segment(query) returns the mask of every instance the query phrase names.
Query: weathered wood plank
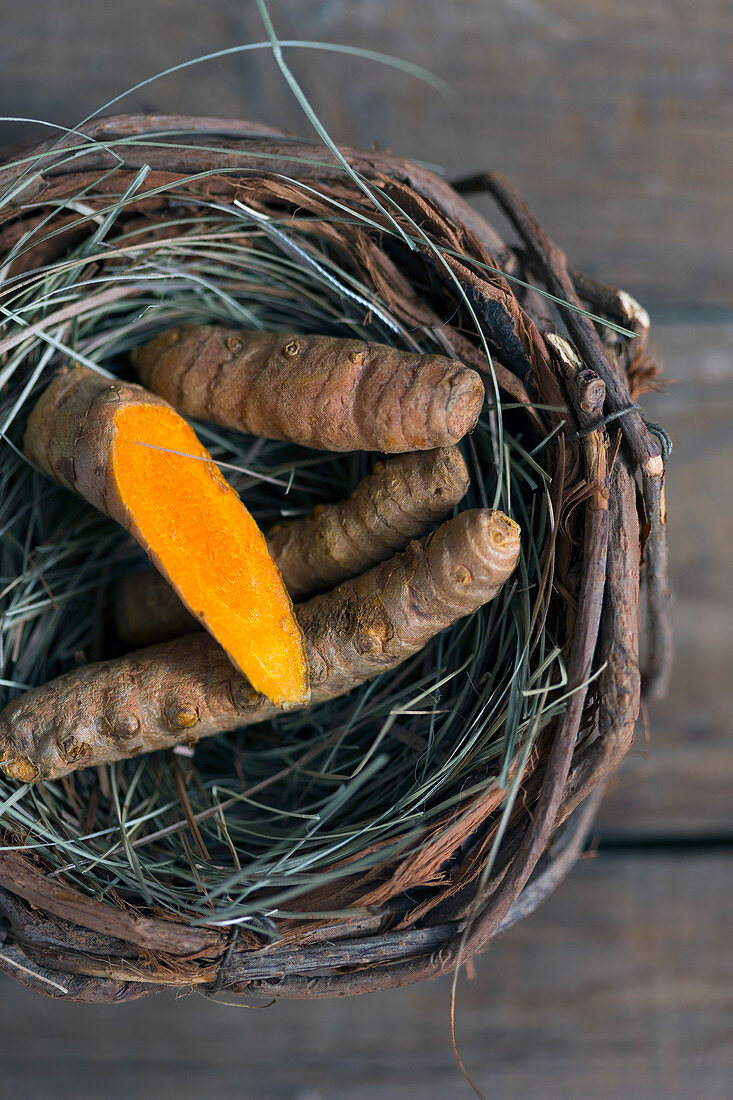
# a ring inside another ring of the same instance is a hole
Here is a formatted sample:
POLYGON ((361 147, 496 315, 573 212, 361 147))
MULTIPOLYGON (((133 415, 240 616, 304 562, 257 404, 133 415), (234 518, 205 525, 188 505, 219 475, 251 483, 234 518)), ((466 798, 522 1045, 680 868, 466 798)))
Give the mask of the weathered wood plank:
MULTIPOLYGON (((561 1096, 570 1100, 687 1100, 691 1096, 727 1100, 733 1089, 733 953, 729 947, 733 858, 722 854, 683 857, 606 855, 580 865, 560 890, 535 916, 511 930, 478 961, 476 981, 459 983, 458 1036, 464 1061, 488 1096, 537 1100, 561 1096)), ((409 1100, 461 1100, 469 1094, 453 1062, 448 1035, 449 982, 444 980, 353 1000, 307 1004, 283 1002, 263 1011, 237 1010, 190 997, 163 995, 107 1010, 46 1000, 6 980, 0 980, 0 1096, 85 1100, 138 1096, 183 1099, 232 1094, 247 1100, 409 1100)))
MULTIPOLYGON (((727 0, 640 0, 496 0, 457 0, 449 6, 436 0, 329 0, 268 0, 272 16, 282 38, 318 39, 385 51, 428 67, 455 86, 459 105, 451 109, 433 91, 406 75, 349 58, 290 50, 289 59, 335 139, 368 146, 373 142, 462 173, 489 166, 511 175, 528 196, 546 227, 569 250, 575 266, 618 283, 651 303, 733 305, 733 252, 727 231, 733 217, 731 118, 733 103, 733 25, 727 0)), ((4 6, 0 98, 4 112, 72 124, 129 85, 190 57, 266 37, 254 3, 129 0, 123 5, 35 0, 32 20, 26 3, 10 0, 4 6)), ((269 55, 262 53, 229 57, 174 74, 133 94, 115 109, 159 108, 188 113, 258 117, 304 133, 309 128, 269 55)), ((6 136, 38 135, 38 128, 14 126, 6 136)))
POLYGON ((733 439, 733 324, 658 324, 654 336, 670 379, 669 398, 645 401, 649 417, 662 420, 674 439, 674 450, 668 466, 668 491, 676 647, 676 663, 668 699, 649 708, 649 745, 640 726, 621 781, 605 802, 600 821, 605 833, 615 836, 733 834, 733 800, 729 783, 733 770, 733 439))
MULTIPOLYGON (((725 230, 731 223, 732 24, 727 0, 652 1, 458 0, 452 5, 402 0, 269 1, 281 35, 339 41, 390 52, 428 66, 456 86, 462 109, 453 113, 434 95, 405 76, 346 59, 288 55, 336 140, 381 144, 464 173, 490 164, 514 177, 578 267, 625 286, 648 305, 730 306, 733 302, 733 258, 725 230)), ((732 867, 729 855, 692 856, 609 856, 581 867, 536 917, 512 930, 479 963, 476 983, 460 983, 459 1038, 466 1063, 489 1096, 629 1100, 727 1099, 733 1092, 733 959, 730 948, 732 867)), ((465 1097, 448 1043, 448 983, 443 981, 350 1002, 286 1003, 248 1015, 190 998, 159 997, 107 1011, 46 1001, 3 978, 0 982, 0 1097, 196 1097, 228 1093, 244 1097, 355 1100, 465 1097)), ((733 610, 732 501, 733 325, 659 325, 655 339, 677 384, 666 403, 647 402, 676 438, 669 476, 678 658, 670 699, 650 714, 650 759, 645 763, 642 740, 600 823, 606 836, 705 834, 733 829, 729 779, 733 766, 731 614, 733 610)), ((190 56, 264 37, 254 6, 230 0, 129 1, 124 5, 36 0, 30 20, 27 4, 12 0, 3 7, 2 111, 71 124, 125 86, 190 56)), ((305 133, 308 129, 268 56, 215 61, 142 90, 120 105, 259 117, 305 133)), ((38 136, 37 128, 16 126, 0 132, 0 141, 38 136)))

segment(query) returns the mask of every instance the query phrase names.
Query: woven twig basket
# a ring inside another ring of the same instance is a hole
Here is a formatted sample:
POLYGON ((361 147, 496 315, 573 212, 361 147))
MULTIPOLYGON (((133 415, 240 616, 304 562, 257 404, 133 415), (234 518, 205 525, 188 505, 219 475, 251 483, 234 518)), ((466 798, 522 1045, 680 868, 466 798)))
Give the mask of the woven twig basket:
MULTIPOLYGON (((545 551, 545 576, 552 587, 551 612, 563 624, 571 693, 566 711, 543 731, 487 876, 480 875, 495 839, 500 810, 496 792, 478 797, 452 835, 442 822, 440 843, 369 873, 370 892, 357 876, 338 880, 333 896, 309 901, 325 913, 370 895, 370 917, 312 920, 282 922, 280 940, 265 945, 249 934, 184 923, 174 914, 94 899, 64 884, 28 852, 0 851, 0 968, 43 994, 86 1002, 119 1002, 172 986, 297 998, 346 996, 391 988, 444 973, 482 950, 493 936, 532 911, 568 871, 580 852, 602 785, 630 746, 640 701, 638 621, 642 530, 649 602, 646 682, 651 691, 662 690, 669 664, 663 468, 664 434, 645 424, 633 402, 653 371, 645 356, 648 318, 630 297, 568 270, 563 255, 545 237, 511 186, 490 174, 451 186, 419 165, 387 154, 343 149, 349 163, 431 240, 445 247, 443 266, 429 248, 387 252, 376 234, 355 225, 329 228, 328 243, 348 250, 363 282, 379 291, 407 324, 438 325, 457 356, 488 372, 488 360, 456 316, 455 281, 464 289, 491 348, 498 384, 531 426, 538 415, 528 404, 567 407, 554 439, 553 513, 559 521, 572 509, 576 537, 564 540, 560 521, 545 551), (491 192, 517 230, 520 245, 510 248, 460 195, 480 188, 491 192), (616 323, 616 331, 592 322, 580 305, 616 323), (553 307, 526 284, 542 285, 561 304, 553 307), (442 317, 433 308, 442 293, 447 304, 442 317)), ((225 204, 237 197, 256 209, 317 215, 324 193, 348 207, 367 201, 355 182, 323 148, 248 122, 162 116, 125 116, 104 120, 84 130, 91 142, 80 151, 78 134, 64 139, 22 183, 2 212, 0 251, 2 255, 61 199, 84 189, 85 208, 102 209, 148 164, 147 197, 126 205, 124 217, 144 217, 159 228, 202 195, 225 204), (110 183, 108 142, 113 139, 125 162, 110 183), (120 142, 130 135, 150 137, 150 144, 120 142), (211 152, 212 140, 232 153, 211 152)), ((13 268, 14 274, 55 260, 92 229, 65 213, 46 222, 42 241, 13 268)), ((0 170, 3 193, 20 181, 23 164, 0 170)))

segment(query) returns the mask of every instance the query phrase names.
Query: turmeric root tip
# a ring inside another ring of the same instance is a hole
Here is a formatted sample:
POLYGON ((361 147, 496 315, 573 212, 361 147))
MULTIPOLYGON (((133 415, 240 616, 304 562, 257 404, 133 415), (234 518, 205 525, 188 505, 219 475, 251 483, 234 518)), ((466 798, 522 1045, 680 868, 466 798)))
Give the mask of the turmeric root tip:
POLYGON ((167 399, 181 414, 273 439, 285 440, 313 448, 340 451, 364 450, 391 453, 431 449, 453 444, 475 427, 484 400, 484 386, 478 373, 457 361, 435 354, 422 355, 374 343, 317 335, 298 335, 234 330, 216 326, 194 325, 172 329, 132 352, 132 361, 146 387, 167 399))
POLYGON ((370 474, 359 483, 346 500, 316 508, 311 515, 278 525, 267 534, 268 548, 281 569, 288 590, 296 600, 328 588, 360 573, 405 547, 410 540, 421 535, 435 523, 444 518, 466 493, 470 479, 464 459, 457 447, 445 447, 436 450, 399 455, 376 464, 370 474))

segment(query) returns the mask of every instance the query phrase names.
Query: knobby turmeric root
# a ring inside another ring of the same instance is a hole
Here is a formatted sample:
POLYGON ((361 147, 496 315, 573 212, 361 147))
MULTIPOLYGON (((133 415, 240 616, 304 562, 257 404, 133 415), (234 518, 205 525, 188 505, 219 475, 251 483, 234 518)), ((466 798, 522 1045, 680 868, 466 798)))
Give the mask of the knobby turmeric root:
POLYGON ((30 416, 25 437, 25 453, 46 475, 76 492, 120 524, 137 540, 187 607, 221 644, 235 666, 269 699, 278 704, 307 702, 308 696, 307 666, 301 633, 279 571, 269 555, 264 537, 233 489, 226 482, 190 427, 166 402, 147 393, 140 386, 113 383, 88 368, 76 367, 60 372, 43 393, 30 416))
POLYGON ((476 426, 485 393, 479 374, 459 362, 434 354, 422 355, 374 343, 325 336, 265 333, 194 324, 169 330, 131 353, 133 362, 145 387, 167 399, 181 414, 272 439, 285 440, 313 448, 340 451, 364 450, 391 453, 431 449, 455 443, 476 426))
MULTIPOLYGON (((353 577, 405 547, 407 543, 442 518, 462 499, 469 486, 469 473, 459 449, 450 447, 427 452, 415 452, 378 462, 369 475, 358 484, 348 499, 316 508, 309 516, 281 522, 266 535, 268 550, 281 571, 285 585, 293 598, 300 599, 353 577)), ((115 592, 115 617, 120 638, 133 645, 145 645, 172 638, 195 629, 197 625, 166 581, 154 570, 144 570, 123 579, 115 592)))
POLYGON ((464 459, 457 447, 444 447, 433 451, 408 453, 376 464, 370 474, 360 482, 346 500, 316 508, 310 516, 277 525, 267 535, 268 548, 279 566, 291 596, 298 598, 328 588, 360 573, 404 547, 436 522, 444 518, 467 492, 470 480, 464 459))
MULTIPOLYGON (((28 782, 59 777, 79 767, 96 765, 263 721, 283 713, 234 670, 220 646, 206 633, 199 632, 107 662, 100 662, 69 673, 10 702, 0 714, 0 766, 9 777, 28 782)), ((461 513, 424 539, 358 577, 301 605, 296 612, 305 637, 311 688, 311 703, 319 703, 345 693, 416 654, 434 635, 495 597, 516 566, 520 547, 520 528, 502 513, 479 509, 461 513)))

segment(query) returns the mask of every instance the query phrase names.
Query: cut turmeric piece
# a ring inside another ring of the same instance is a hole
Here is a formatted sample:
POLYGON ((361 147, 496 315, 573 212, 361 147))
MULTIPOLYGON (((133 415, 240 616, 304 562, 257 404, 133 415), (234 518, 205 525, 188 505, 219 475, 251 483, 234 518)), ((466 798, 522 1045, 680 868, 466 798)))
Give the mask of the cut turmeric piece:
POLYGON ((255 522, 187 423, 164 401, 146 393, 141 387, 111 382, 87 368, 75 368, 57 375, 32 412, 26 435, 26 453, 44 472, 84 497, 122 525, 137 540, 189 610, 218 641, 235 667, 276 706, 307 703, 309 693, 307 667, 302 636, 280 573, 255 522))
POLYGON ((273 702, 301 702, 306 698, 305 664, 300 655, 300 633, 279 571, 270 557, 263 535, 235 492, 224 479, 190 427, 172 410, 155 406, 133 405, 124 407, 113 417, 117 431, 112 450, 112 468, 117 488, 161 574, 170 579, 184 603, 217 640, 256 689, 273 702))

